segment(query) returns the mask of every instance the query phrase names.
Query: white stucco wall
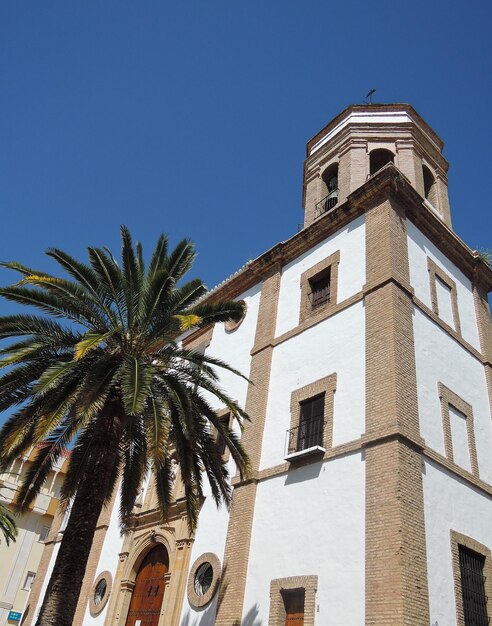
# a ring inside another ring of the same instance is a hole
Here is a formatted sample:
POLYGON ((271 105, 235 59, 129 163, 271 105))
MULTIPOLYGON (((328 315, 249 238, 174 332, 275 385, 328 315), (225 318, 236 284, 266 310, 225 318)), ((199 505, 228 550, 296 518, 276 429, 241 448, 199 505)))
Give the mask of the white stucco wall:
POLYGON ((365 471, 361 453, 357 452, 328 462, 320 462, 307 465, 259 484, 257 493, 243 615, 244 624, 268 625, 270 581, 275 579, 301 575, 318 575, 318 588, 316 599, 315 620, 316 626, 364 625, 365 513, 365 471))
MULTIPOLYGON (((246 302, 247 310, 245 318, 236 330, 229 332, 225 330, 224 324, 216 324, 214 328, 211 342, 205 353, 218 358, 226 362, 247 377, 250 369, 251 357, 250 353, 254 343, 261 291, 261 283, 236 298, 246 302)), ((224 369, 215 368, 220 377, 220 386, 227 391, 228 395, 244 407, 245 403, 248 384, 246 380, 224 369)), ((207 398, 213 407, 218 409, 223 408, 220 403, 214 396, 207 394, 207 398)))
MULTIPOLYGON (((225 507, 217 508, 211 496, 207 496, 200 515, 199 522, 194 543, 192 548, 189 567, 190 569, 197 558, 205 552, 211 552, 217 555, 222 565, 228 526, 229 514, 225 507)), ((197 611, 191 607, 188 601, 187 595, 185 590, 183 605, 180 622, 182 626, 191 626, 198 624, 201 626, 213 626, 215 620, 216 606, 216 599, 201 611, 197 611)))
MULTIPOLYGON (((122 551, 122 547, 124 538, 121 536, 119 518, 120 496, 119 491, 111 514, 109 527, 106 533, 104 542, 99 559, 94 579, 105 570, 111 572, 113 579, 112 595, 118 593, 118 589, 114 587, 114 580, 116 573, 116 569, 119 563, 118 555, 122 551)), ((101 626, 104 624, 111 599, 110 598, 102 612, 96 617, 91 616, 88 605, 85 613, 83 622, 84 626, 87 624, 92 624, 101 626)))
POLYGON ((276 336, 279 336, 295 327, 299 324, 300 304, 301 297, 300 280, 301 274, 340 249, 340 261, 338 271, 338 288, 337 301, 340 302, 360 291, 365 283, 365 225, 364 216, 361 216, 342 229, 284 267, 282 271, 277 317, 276 336))
POLYGON ((477 454, 480 477, 487 482, 492 482, 492 425, 484 369, 481 363, 417 308, 414 308, 414 332, 418 399, 421 433, 428 446, 445 455, 444 437, 440 403, 438 391, 438 381, 442 383, 472 406, 477 454))
POLYGON ((337 376, 337 388, 334 401, 333 446, 359 438, 365 429, 365 313, 362 301, 352 306, 279 345, 274 349, 272 363, 270 388, 268 401, 260 467, 262 469, 283 463, 285 454, 286 432, 290 427, 290 401, 292 392, 319 379, 336 372, 337 376))
POLYGON ((456 610, 450 536, 450 529, 474 539, 492 549, 492 500, 456 479, 444 469, 427 460, 424 464, 424 474, 423 478, 426 537, 430 614, 432 626, 452 626, 456 624, 456 610))
MULTIPOLYGON (((254 343, 261 291, 261 285, 257 285, 237 298, 245 300, 247 307, 247 314, 240 326, 234 332, 227 332, 222 324, 217 324, 214 329, 212 340, 206 352, 225 361, 245 375, 249 375, 251 359, 250 353, 254 343)), ((222 564, 227 533, 229 514, 225 508, 217 508, 210 494, 210 489, 205 480, 204 488, 207 495, 201 512, 190 559, 190 569, 197 557, 206 552, 216 553, 222 564)), ((197 611, 190 606, 185 592, 180 624, 188 626, 213 626, 215 620, 216 598, 203 611, 197 611)), ((220 374, 221 387, 243 407, 245 406, 248 383, 242 378, 223 370, 217 370, 220 374)), ((223 408, 215 398, 209 395, 208 399, 214 408, 223 408)), ((235 474, 235 463, 230 458, 228 466, 231 477, 235 474)))
MULTIPOLYGON (((415 291, 415 295, 430 308, 432 308, 429 275, 427 264, 427 257, 431 258, 443 271, 455 281, 456 285, 458 306, 462 336, 467 342, 480 351, 480 345, 471 282, 450 260, 445 257, 413 223, 407 220, 408 242, 410 277, 410 282, 415 291)), ((444 309, 441 313, 442 319, 454 327, 450 310, 444 309)))

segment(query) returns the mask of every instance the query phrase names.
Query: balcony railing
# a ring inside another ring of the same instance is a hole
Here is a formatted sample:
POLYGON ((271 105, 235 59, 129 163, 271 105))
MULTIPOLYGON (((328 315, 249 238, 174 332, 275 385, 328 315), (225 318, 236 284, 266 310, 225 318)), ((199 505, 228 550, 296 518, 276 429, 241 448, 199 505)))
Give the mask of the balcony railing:
POLYGON ((331 192, 324 198, 315 205, 315 219, 334 208, 338 201, 339 190, 337 189, 331 192))
POLYGON ((287 431, 287 458, 291 455, 302 456, 301 452, 319 452, 324 451, 323 444, 323 435, 325 424, 323 416, 308 420, 302 420, 299 426, 293 428, 287 431))

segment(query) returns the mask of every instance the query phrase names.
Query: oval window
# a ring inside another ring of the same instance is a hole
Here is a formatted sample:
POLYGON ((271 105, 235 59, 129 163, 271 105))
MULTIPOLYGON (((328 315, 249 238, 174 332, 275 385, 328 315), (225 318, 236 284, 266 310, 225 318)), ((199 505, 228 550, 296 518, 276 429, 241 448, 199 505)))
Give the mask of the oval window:
POLYGON ((229 320, 229 321, 225 323, 225 329, 227 332, 231 332, 237 329, 241 324, 246 316, 247 306, 246 302, 243 300, 239 301, 243 304, 243 314, 239 320, 237 321, 229 320))
POLYGON ((98 607, 104 598, 107 588, 107 584, 106 579, 102 578, 97 584, 95 588, 94 595, 94 604, 97 608, 98 607))
POLYGON ((112 583, 112 574, 108 571, 104 571, 95 579, 91 594, 89 597, 89 606, 90 614, 94 617, 100 614, 103 610, 108 602, 111 591, 112 583))
POLYGON ((189 575, 187 593, 188 591, 188 599, 191 605, 196 608, 201 608, 207 605, 213 598, 218 588, 221 572, 221 565, 217 556, 212 553, 204 553, 196 560, 191 568, 189 575))
POLYGON ((212 566, 209 562, 205 562, 200 565, 196 572, 195 576, 195 580, 194 584, 195 592, 198 596, 203 596, 209 589, 212 583, 213 577, 213 570, 212 566))

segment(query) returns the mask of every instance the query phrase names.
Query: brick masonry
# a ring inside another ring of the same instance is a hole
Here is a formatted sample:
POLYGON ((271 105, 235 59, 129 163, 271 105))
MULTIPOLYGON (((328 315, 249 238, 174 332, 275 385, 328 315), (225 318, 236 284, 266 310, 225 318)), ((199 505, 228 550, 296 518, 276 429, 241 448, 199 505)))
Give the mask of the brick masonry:
POLYGON ((366 472, 366 624, 373 626, 423 625, 429 622, 422 474, 421 442, 419 432, 415 360, 412 314, 413 307, 409 276, 406 225, 404 212, 393 200, 387 199, 368 207, 366 218, 366 248, 367 280, 370 290, 365 299, 366 319, 366 436, 370 438, 365 451, 366 472))
POLYGON ((264 278, 262 288, 255 340, 249 378, 251 382, 248 388, 246 403, 246 409, 252 420, 244 425, 243 441, 250 457, 252 469, 252 477, 249 481, 236 483, 230 515, 224 558, 223 578, 221 582, 215 626, 230 626, 240 622, 242 615, 257 486, 256 479, 260 465, 261 450, 270 381, 270 375, 280 282, 280 265, 264 278))
POLYGON ((270 586, 270 599, 269 626, 285 626, 286 618, 286 612, 282 595, 283 592, 299 589, 303 589, 305 593, 304 600, 304 615, 303 626, 314 626, 316 607, 315 603, 318 580, 318 576, 296 576, 272 580, 270 586))

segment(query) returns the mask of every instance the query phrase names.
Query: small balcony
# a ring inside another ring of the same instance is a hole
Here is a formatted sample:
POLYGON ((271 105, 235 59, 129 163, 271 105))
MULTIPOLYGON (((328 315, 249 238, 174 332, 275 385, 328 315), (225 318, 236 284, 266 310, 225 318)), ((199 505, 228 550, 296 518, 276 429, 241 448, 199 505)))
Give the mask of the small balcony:
POLYGON ((322 416, 308 420, 302 420, 299 425, 287 431, 287 439, 285 460, 290 462, 303 459, 312 456, 320 455, 324 454, 325 450, 323 446, 323 435, 325 426, 325 422, 322 416))
POLYGON ((315 205, 315 219, 320 217, 329 211, 334 208, 338 201, 339 192, 338 188, 332 191, 324 198, 315 205))

